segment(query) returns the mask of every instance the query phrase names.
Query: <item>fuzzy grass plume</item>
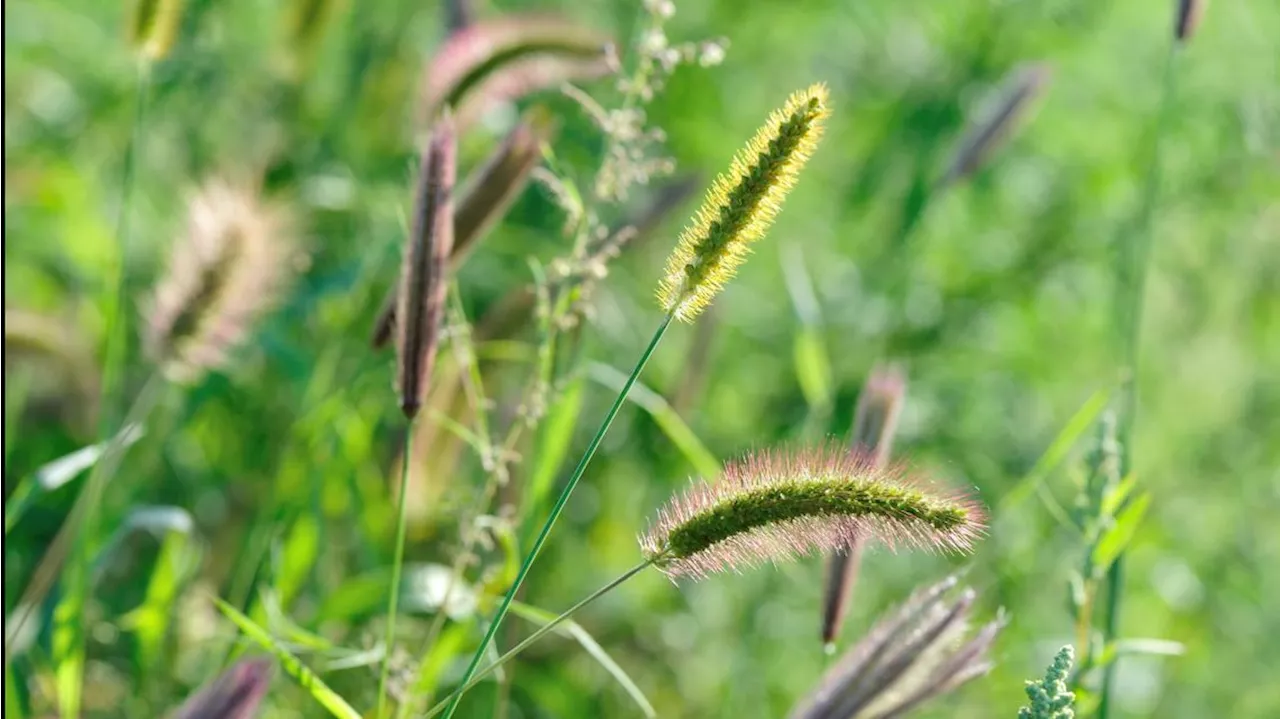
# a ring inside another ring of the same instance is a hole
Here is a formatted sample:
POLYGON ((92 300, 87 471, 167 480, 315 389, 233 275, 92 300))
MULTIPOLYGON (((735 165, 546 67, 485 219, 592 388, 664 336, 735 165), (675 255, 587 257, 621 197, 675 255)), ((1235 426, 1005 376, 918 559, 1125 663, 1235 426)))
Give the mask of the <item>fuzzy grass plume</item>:
MULTIPOLYGON (((878 467, 888 463, 899 415, 905 398, 906 380, 904 373, 897 367, 876 367, 869 375, 859 396, 855 414, 851 451, 864 455, 878 467)), ((825 584, 821 635, 824 644, 830 645, 839 633, 846 612, 865 543, 864 539, 856 539, 845 546, 835 549, 828 561, 828 571, 825 584)))
POLYGON ((707 192, 703 203, 681 235, 677 246, 668 260, 658 291, 659 301, 667 312, 684 321, 691 321, 708 305, 745 259, 752 242, 761 238, 771 225, 802 168, 816 147, 823 131, 823 122, 829 113, 827 88, 820 83, 791 95, 784 106, 771 114, 766 122, 734 158, 728 173, 718 175, 707 192))
POLYGON ((790 719, 884 719, 903 716, 927 702, 989 672, 992 664, 986 655, 1005 622, 998 618, 970 635, 971 614, 976 595, 971 588, 956 592, 959 583, 954 575, 915 593, 898 610, 884 618, 827 673, 814 691, 795 708, 790 719))
POLYGON ((416 191, 413 224, 405 245, 401 282, 398 294, 397 329, 398 387, 402 411, 409 418, 415 416, 421 405, 438 346, 446 298, 446 269, 453 242, 452 194, 456 171, 456 139, 450 117, 446 114, 436 123, 423 158, 416 191))
POLYGON ((243 341, 257 319, 271 307, 296 264, 295 249, 286 219, 280 209, 266 205, 253 191, 221 181, 212 181, 196 192, 190 200, 187 233, 173 249, 166 274, 158 286, 151 302, 144 342, 149 354, 173 381, 190 381, 224 364, 231 350, 243 341))
POLYGON ((854 540, 878 540, 891 546, 901 544, 967 552, 983 531, 984 512, 975 501, 962 494, 939 491, 907 475, 900 466, 883 467, 832 442, 812 449, 755 453, 728 465, 716 483, 699 482, 664 507, 640 543, 647 557, 669 577, 703 577, 711 573, 842 547, 854 540))

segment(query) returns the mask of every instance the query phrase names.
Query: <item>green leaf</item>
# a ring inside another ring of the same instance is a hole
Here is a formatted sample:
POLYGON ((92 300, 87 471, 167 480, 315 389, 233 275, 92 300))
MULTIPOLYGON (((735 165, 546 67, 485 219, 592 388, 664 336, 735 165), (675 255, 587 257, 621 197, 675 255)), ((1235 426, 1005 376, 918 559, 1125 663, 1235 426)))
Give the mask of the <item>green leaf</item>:
POLYGON ((199 567, 202 553, 190 533, 173 531, 165 534, 151 574, 143 604, 122 619, 122 623, 134 631, 139 665, 144 676, 156 676, 161 667, 169 629, 174 623, 175 608, 182 591, 199 567))
POLYGON ((550 408, 539 429, 534 457, 524 498, 521 516, 526 517, 541 506, 553 486, 572 444, 574 434, 582 408, 586 380, 579 376, 570 381, 550 408))
POLYGON ((274 655, 280 662, 284 672, 293 679, 333 716, 342 719, 362 719, 361 714, 353 708, 339 695, 331 689, 311 670, 289 651, 278 643, 265 629, 227 603, 216 597, 213 600, 218 609, 239 628, 244 635, 260 647, 274 655))
POLYGON ((1101 515, 1107 517, 1114 516, 1119 509, 1124 505, 1136 485, 1136 475, 1131 473, 1119 483, 1105 492, 1101 504, 1101 515))
POLYGON ((799 385, 809 407, 815 411, 825 411, 830 405, 832 393, 832 372, 828 354, 822 337, 816 327, 803 326, 795 336, 794 349, 795 368, 799 385))
POLYGON ((5 666, 4 703, 4 718, 9 719, 24 719, 27 715, 24 705, 24 693, 22 685, 17 680, 16 670, 11 662, 5 666))
MULTIPOLYGON (((617 681, 646 716, 651 718, 657 716, 653 707, 645 695, 628 675, 584 628, 572 619, 567 619, 555 630, 571 637, 617 681)), ((512 613, 539 626, 545 625, 556 619, 557 615, 517 601, 513 601, 510 608, 512 613)))
POLYGON ((1092 552, 1092 562, 1097 571, 1103 571, 1109 568, 1116 558, 1125 550, 1135 534, 1150 504, 1150 493, 1144 493, 1129 504, 1116 516, 1115 522, 1105 530, 1092 552))
POLYGON ((1026 476, 1017 483, 1004 497, 999 504, 999 513, 1011 512, 1040 487, 1049 475, 1053 473, 1068 455, 1071 449, 1080 438, 1094 423, 1107 405, 1109 397, 1109 391, 1099 390, 1092 394, 1070 419, 1026 476))
MULTIPOLYGON (((666 401, 663 397, 641 383, 636 381, 627 399, 645 409, 700 476, 707 478, 718 477, 721 471, 721 463, 705 446, 692 430, 666 401)), ((593 379, 616 392, 621 392, 627 377, 610 366, 599 363, 590 363, 589 370, 593 379)))
POLYGON ((415 687, 415 695, 430 695, 439 684, 442 674, 452 660, 459 657, 467 646, 471 635, 471 624, 451 624, 442 631, 437 640, 430 648, 420 665, 415 687))
POLYGON ((6 535, 35 503, 41 495, 57 490, 96 464, 114 440, 119 442, 119 451, 131 445, 143 436, 143 430, 137 426, 131 426, 120 433, 119 438, 87 446, 56 459, 42 466, 32 475, 22 479, 4 504, 4 531, 6 535))

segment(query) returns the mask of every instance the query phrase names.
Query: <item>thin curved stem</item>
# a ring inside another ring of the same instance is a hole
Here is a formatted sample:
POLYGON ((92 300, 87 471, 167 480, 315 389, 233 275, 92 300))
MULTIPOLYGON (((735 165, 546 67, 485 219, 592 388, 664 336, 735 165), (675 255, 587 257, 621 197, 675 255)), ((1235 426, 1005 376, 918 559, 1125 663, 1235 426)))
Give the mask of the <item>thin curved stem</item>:
POLYGON ((654 563, 657 558, 650 558, 640 563, 586 597, 546 624, 483 669, 478 671, 467 681, 455 690, 452 694, 431 708, 425 715, 424 719, 429 719, 443 711, 450 702, 455 702, 466 691, 478 684, 487 676, 517 656, 530 646, 556 629, 580 610, 619 586, 654 563))
MULTIPOLYGON (((515 596, 519 590, 573 491, 633 386, 673 320, 674 314, 669 314, 658 327, 599 427, 552 509, 533 545, 526 557, 515 579, 490 623, 487 631, 461 680, 463 687, 472 679, 489 644, 493 639, 515 596)), ((454 694, 445 712, 445 719, 452 717, 465 690, 461 689, 454 694)))
MULTIPOLYGON (((1171 45, 1165 66, 1161 98, 1152 143, 1139 216, 1126 254, 1120 259, 1117 311, 1121 313, 1117 325, 1119 344, 1122 348, 1123 380, 1120 396, 1120 414, 1117 438, 1120 446, 1120 477, 1127 477, 1133 473, 1132 451, 1137 409, 1137 369, 1145 289, 1152 238, 1152 222, 1161 184, 1161 145, 1173 104, 1175 93, 1176 65, 1181 45, 1176 39, 1171 45)), ((1109 569, 1103 620, 1103 634, 1104 646, 1111 644, 1119 633, 1119 617, 1124 577, 1124 553, 1120 552, 1109 569)), ((1105 667, 1099 698, 1098 719, 1107 719, 1111 706, 1117 661, 1113 660, 1105 667)))
POLYGON ((395 627, 397 614, 406 539, 408 478, 411 459, 411 446, 413 431, 413 421, 411 418, 406 427, 402 453, 398 500, 398 513, 391 585, 389 589, 388 610, 384 648, 380 674, 376 718, 381 719, 385 716, 386 702, 386 690, 391 656, 395 638, 395 627))

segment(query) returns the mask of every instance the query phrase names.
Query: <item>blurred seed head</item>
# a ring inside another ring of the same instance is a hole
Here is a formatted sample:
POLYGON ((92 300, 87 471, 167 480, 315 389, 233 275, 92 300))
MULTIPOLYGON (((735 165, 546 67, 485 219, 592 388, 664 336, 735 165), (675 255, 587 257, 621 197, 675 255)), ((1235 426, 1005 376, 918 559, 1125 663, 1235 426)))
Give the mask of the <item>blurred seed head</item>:
POLYGON ((452 33, 427 64, 422 95, 421 121, 428 126, 445 107, 451 108, 458 128, 465 128, 495 104, 516 99, 532 92, 574 80, 595 78, 611 73, 616 69, 612 38, 562 18, 545 14, 509 14, 497 19, 478 22, 452 33))
MULTIPOLYGON (((905 398, 906 377, 898 367, 877 367, 872 370, 859 396, 852 433, 851 451, 868 457, 875 466, 884 466, 888 462, 898 419, 905 398)), ((863 542, 856 538, 846 546, 835 550, 829 559, 824 596, 822 630, 823 643, 830 645, 839 633, 845 616, 863 549, 863 542)))
POLYGON ((908 475, 902 467, 880 467, 864 456, 848 452, 844 447, 830 443, 805 450, 755 453, 727 465, 717 482, 698 482, 661 509, 656 520, 640 540, 643 550, 668 577, 703 577, 711 573, 785 559, 801 554, 836 550, 854 539, 967 552, 984 530, 984 512, 976 502, 963 494, 940 491, 908 475))
POLYGON ((940 184, 947 185, 968 177, 989 160, 992 154, 1002 147, 1027 120, 1052 79, 1052 67, 1046 63, 1035 63, 1017 68, 1005 82, 999 99, 993 110, 984 117, 970 123, 956 149, 940 184))
POLYGON ((1184 43, 1190 40, 1198 28, 1203 16, 1208 0, 1178 0, 1177 10, 1175 22, 1175 38, 1180 42, 1184 43))
POLYGON ((1071 719, 1075 716, 1073 708, 1074 693, 1068 690, 1068 683, 1074 660, 1073 648, 1068 644, 1060 649, 1041 682, 1026 681, 1025 691, 1031 703, 1030 706, 1020 708, 1018 715, 1019 719, 1071 719))
POLYGON ((783 201, 821 138, 824 120, 829 114, 827 88, 820 83, 791 95, 781 109, 774 111, 745 147, 736 154, 727 173, 717 176, 708 190, 702 206, 681 235, 677 246, 668 260, 658 291, 658 298, 664 309, 683 321, 691 321, 708 305, 745 259, 753 242, 763 237, 780 210, 783 201))
POLYGON ((970 633, 972 609, 977 595, 970 589, 958 589, 958 579, 953 576, 913 594, 899 609, 882 619, 832 667, 812 693, 799 703, 790 715, 792 719, 884 719, 903 716, 928 701, 988 672, 992 664, 986 655, 1003 625, 1001 618, 970 633))
POLYGON ((166 57, 174 45, 181 26, 183 0, 135 0, 134 11, 131 18, 130 39, 139 55, 149 62, 156 62, 166 57))
POLYGON ((453 226, 452 195, 456 172, 456 138, 451 117, 446 112, 436 123, 423 156, 417 185, 412 229, 405 244, 400 287, 398 292, 397 329, 398 388, 401 407, 406 417, 413 418, 420 408, 430 376, 439 342, 446 298, 448 258, 453 245, 453 226))
POLYGON ((192 695, 170 715, 168 719, 251 719, 258 715, 258 708, 269 686, 272 673, 272 664, 266 659, 253 659, 238 662, 213 681, 192 695))
MULTIPOLYGON (((544 111, 532 111, 512 129, 500 146, 494 150, 483 166, 471 174, 460 193, 453 219, 453 242, 447 270, 452 273, 464 262, 468 253, 508 211, 515 200, 529 183, 531 174, 541 161, 542 145, 551 139, 555 128, 551 118, 544 111)), ((394 331, 397 306, 397 288, 393 285, 375 322, 372 340, 373 348, 381 348, 389 342, 394 331)))
POLYGON ((298 263, 290 222, 281 208, 266 204, 254 191, 216 179, 202 186, 189 200, 187 231, 173 247, 165 275, 156 288, 150 307, 143 343, 150 355, 174 381, 190 381, 226 363, 229 353, 246 338, 255 323, 273 304, 298 263))

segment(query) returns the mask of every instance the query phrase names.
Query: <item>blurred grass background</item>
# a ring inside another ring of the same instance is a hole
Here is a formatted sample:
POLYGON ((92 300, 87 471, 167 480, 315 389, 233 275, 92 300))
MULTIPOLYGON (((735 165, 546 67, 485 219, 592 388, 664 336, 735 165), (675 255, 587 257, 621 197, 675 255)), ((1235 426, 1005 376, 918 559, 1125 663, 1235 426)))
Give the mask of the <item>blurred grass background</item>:
MULTIPOLYGON (((1116 360, 1109 338, 1116 244, 1134 218, 1172 25, 1173 2, 1084 0, 915 2, 808 0, 771 4, 682 1, 667 30, 673 41, 724 36, 730 44, 722 67, 681 67, 651 110, 681 170, 709 178, 789 91, 819 80, 830 84, 835 111, 826 138, 774 229, 704 322, 674 329, 641 380, 670 403, 715 458, 783 441, 847 434, 858 390, 870 366, 886 356, 903 360, 911 381, 896 453, 998 505, 1091 394, 1114 385, 1116 360), (1013 66, 1044 60, 1056 73, 1036 118, 978 175, 920 209, 921 194, 954 145, 965 121, 1013 66), (816 335, 828 363, 802 361, 816 335)), ((293 623, 349 648, 372 647, 378 634, 369 616, 325 616, 326 601, 390 563, 394 514, 388 479, 402 429, 390 395, 392 358, 367 349, 367 331, 395 267, 414 156, 410 130, 421 63, 445 33, 440 7, 408 0, 339 7, 300 67, 288 36, 288 2, 189 0, 175 52, 154 70, 132 208, 127 297, 144 298, 182 221, 185 192, 208 174, 268 175, 299 213, 311 264, 233 368, 168 396, 107 492, 102 515, 123 539, 101 560, 89 635, 88 716, 152 715, 215 673, 232 632, 206 599, 270 586, 293 623), (163 542, 128 527, 140 508, 165 504, 190 512, 198 555, 176 606, 175 634, 149 651, 136 621, 163 542), (255 576, 243 553, 256 535, 271 542, 267 563, 255 576)), ((1178 65, 1179 87, 1168 131, 1144 327, 1136 465, 1155 502, 1129 556, 1123 635, 1183 642, 1185 656, 1127 658, 1119 669, 1120 716, 1277 716, 1280 615, 1271 608, 1280 586, 1280 208, 1280 6, 1267 0, 1213 3, 1178 65)), ((5 311, 32 313, 61 339, 54 354, 5 337, 5 493, 45 463, 96 440, 97 402, 121 165, 131 126, 136 79, 123 2, 18 0, 5 4, 5 311)), ((818 638, 821 562, 814 560, 675 587, 653 572, 578 617, 667 716, 782 716, 827 666, 818 638)), ((886 607, 953 566, 968 565, 985 613, 1010 612, 993 673, 924 716, 1013 716, 1030 679, 1071 636, 1065 577, 1079 562, 1079 542, 1034 498, 997 519, 973 561, 880 552, 865 560, 844 637, 850 642, 886 607)), ((698 470, 651 415, 634 405, 621 414, 526 586, 525 600, 558 611, 635 562, 642 518, 698 470)), ((582 355, 625 373, 660 317, 651 292, 687 207, 620 259, 598 292, 582 355)), ((569 640, 544 642, 514 668, 514 716, 636 716, 636 709, 604 671, 569 640)), ((531 188, 459 274, 461 293, 472 318, 529 278, 527 259, 563 253, 562 217, 544 192, 531 188)), ((43 497, 4 538, 4 606, 7 617, 74 499, 74 483, 43 497)), ((450 563, 457 517, 483 476, 468 458, 442 487, 426 488, 434 518, 413 527, 409 561, 450 563)), ((544 3, 482 2, 481 15, 550 8, 628 40, 640 11, 637 2, 544 3)), ((572 102, 548 92, 538 98, 562 116, 556 156, 585 174, 598 162, 600 135, 572 102)), ((14 667, 34 705, 48 707, 47 610, 40 610, 14 667)), ((613 392, 590 380, 570 459, 576 457, 613 392)), ((274 686, 267 717, 317 715, 309 701, 281 677, 274 686)), ((326 673, 333 686, 364 707, 375 683, 368 666, 326 673)), ((463 166, 474 165, 502 134, 501 118, 463 143, 463 166)), ((132 341, 125 396, 140 388, 148 370, 132 341)), ((1074 497, 1068 470, 1048 477, 1049 492, 1068 506, 1074 497)), ((490 691, 476 691, 465 706, 480 715, 490 691)))

